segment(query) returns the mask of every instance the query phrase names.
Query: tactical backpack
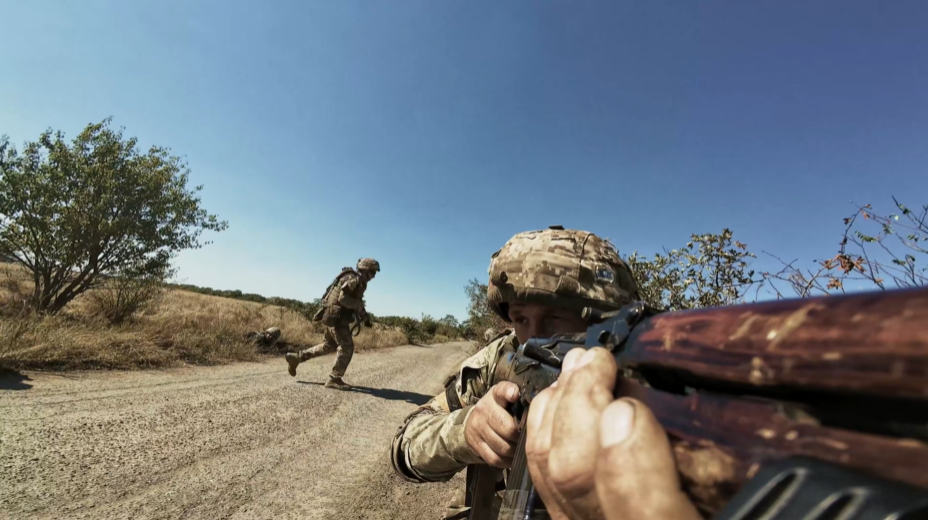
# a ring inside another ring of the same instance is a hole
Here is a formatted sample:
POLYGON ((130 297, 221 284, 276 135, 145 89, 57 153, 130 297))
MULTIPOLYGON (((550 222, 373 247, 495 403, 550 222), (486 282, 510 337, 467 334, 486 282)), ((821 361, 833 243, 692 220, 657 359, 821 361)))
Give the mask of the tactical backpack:
POLYGON ((335 278, 332 282, 326 289, 324 294, 321 299, 322 305, 320 309, 313 316, 313 321, 322 321, 327 325, 331 326, 330 323, 335 321, 339 314, 339 309, 335 306, 329 304, 326 300, 329 296, 331 292, 338 284, 342 278, 349 274, 353 274, 360 277, 360 273, 350 267, 344 267, 340 273, 335 278))

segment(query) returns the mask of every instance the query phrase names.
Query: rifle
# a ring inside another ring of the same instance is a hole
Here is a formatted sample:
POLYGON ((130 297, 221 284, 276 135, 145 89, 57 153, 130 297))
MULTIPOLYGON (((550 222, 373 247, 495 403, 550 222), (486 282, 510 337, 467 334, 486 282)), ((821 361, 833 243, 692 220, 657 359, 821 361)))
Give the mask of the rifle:
MULTIPOLYGON (((500 357, 493 382, 508 380, 520 386, 520 401, 510 410, 523 428, 498 518, 514 519, 547 518, 526 467, 524 422, 533 397, 557 380, 564 355, 573 348, 602 346, 612 352, 620 369, 614 395, 633 397, 647 404, 669 435, 683 489, 704 516, 727 520, 844 519, 928 520, 928 287, 767 302, 664 313, 637 301, 609 314, 586 308, 587 332, 530 340, 500 357)), ((491 519, 489 492, 495 493, 496 473, 487 465, 468 467, 469 519, 491 519)))
POLYGON ((372 321, 369 315, 366 311, 367 310, 363 308, 361 312, 352 312, 352 321, 353 325, 351 326, 350 331, 354 337, 357 337, 360 333, 362 325, 368 328, 372 328, 372 321))

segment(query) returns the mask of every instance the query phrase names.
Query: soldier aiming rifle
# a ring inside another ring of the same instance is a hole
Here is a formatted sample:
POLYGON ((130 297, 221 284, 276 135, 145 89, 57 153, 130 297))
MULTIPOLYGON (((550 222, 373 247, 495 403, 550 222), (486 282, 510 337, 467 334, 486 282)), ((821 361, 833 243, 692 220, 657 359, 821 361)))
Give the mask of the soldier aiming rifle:
POLYGON ((413 482, 444 481, 467 467, 467 488, 460 506, 448 518, 556 518, 755 519, 834 519, 877 520, 926 518, 928 509, 928 288, 753 304, 664 313, 640 303, 631 272, 607 243, 592 234, 556 228, 517 235, 492 257, 488 302, 513 328, 465 362, 446 390, 410 415, 393 440, 392 461, 398 474, 413 482))

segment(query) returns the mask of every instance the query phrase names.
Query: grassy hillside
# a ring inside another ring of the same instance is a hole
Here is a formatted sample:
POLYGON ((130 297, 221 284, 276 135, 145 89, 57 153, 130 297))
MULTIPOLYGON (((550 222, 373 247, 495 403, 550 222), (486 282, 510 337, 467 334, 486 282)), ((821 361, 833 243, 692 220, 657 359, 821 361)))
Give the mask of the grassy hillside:
MULTIPOLYGON (((157 303, 128 323, 117 326, 110 325, 96 314, 91 297, 83 295, 58 316, 39 317, 23 312, 19 295, 28 294, 32 285, 16 267, 7 264, 0 266, 0 279, 4 281, 0 296, 0 367, 15 369, 136 368, 163 367, 191 364, 215 364, 257 359, 264 355, 299 349, 322 341, 322 327, 294 310, 272 305, 212 296, 174 289, 167 291, 157 303), (283 342, 275 347, 275 352, 262 352, 253 344, 244 339, 243 333, 273 327, 281 328, 283 342)), ((364 328, 355 340, 356 350, 361 351, 407 344, 410 339, 398 328, 375 324, 373 329, 364 328)), ((447 341, 447 337, 430 337, 432 343, 447 341)))

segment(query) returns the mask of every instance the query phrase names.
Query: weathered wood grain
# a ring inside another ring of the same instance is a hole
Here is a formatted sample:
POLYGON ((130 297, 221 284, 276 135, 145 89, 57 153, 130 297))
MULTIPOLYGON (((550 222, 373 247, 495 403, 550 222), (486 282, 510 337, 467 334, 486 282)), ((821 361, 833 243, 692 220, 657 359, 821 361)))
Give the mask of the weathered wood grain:
POLYGON ((776 387, 858 393, 896 398, 928 399, 928 288, 922 288, 780 301, 661 314, 651 318, 634 329, 620 358, 631 366, 679 370, 705 378, 763 387, 776 387))

